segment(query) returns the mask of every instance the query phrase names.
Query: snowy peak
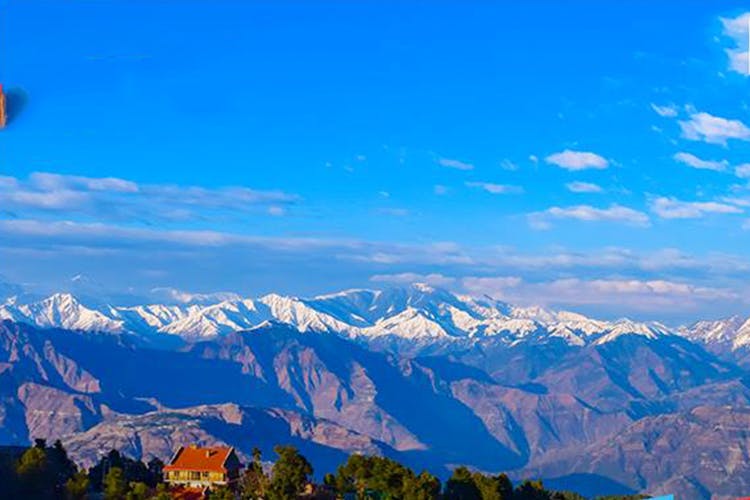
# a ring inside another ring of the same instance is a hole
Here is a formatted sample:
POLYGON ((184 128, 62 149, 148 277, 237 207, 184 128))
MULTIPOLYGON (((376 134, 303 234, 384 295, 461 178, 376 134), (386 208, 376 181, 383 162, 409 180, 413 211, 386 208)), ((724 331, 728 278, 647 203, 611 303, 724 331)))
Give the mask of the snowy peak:
POLYGON ((101 311, 84 306, 70 293, 58 293, 40 301, 22 305, 8 304, 0 307, 0 318, 30 323, 42 327, 59 327, 69 329, 92 331, 113 332, 118 333, 124 330, 123 321, 111 317, 101 311))
POLYGON ((743 348, 750 346, 750 319, 739 316, 733 316, 725 319, 700 321, 689 326, 680 328, 679 333, 690 340, 696 342, 709 346, 718 351, 726 350, 731 351, 743 348))
POLYGON ((267 307, 271 317, 283 323, 294 325, 301 331, 337 332, 344 334, 351 334, 355 332, 355 327, 323 311, 319 310, 309 303, 302 299, 274 294, 269 294, 258 300, 267 307))
MULTIPOLYGON (((214 337, 235 331, 252 329, 269 321, 288 325, 299 331, 332 334, 365 342, 390 337, 408 342, 418 340, 420 345, 434 341, 441 344, 454 343, 462 346, 485 339, 510 345, 526 342, 541 343, 555 341, 577 346, 607 342, 625 335, 639 335, 651 339, 670 332, 660 325, 640 323, 627 320, 612 322, 595 320, 576 313, 535 307, 517 307, 486 297, 463 296, 422 284, 378 290, 349 290, 308 299, 271 293, 256 299, 231 297, 211 304, 155 304, 123 307, 113 306, 86 306, 69 293, 58 293, 40 301, 27 304, 8 302, 0 307, 0 318, 30 323, 42 327, 59 327, 95 331, 128 332, 144 335, 176 335, 190 339, 214 337)), ((750 345, 750 324, 744 337, 750 345)))
POLYGON ((192 338, 199 337, 210 337, 235 331, 247 329, 271 317, 268 313, 251 299, 225 301, 205 307, 193 306, 188 313, 179 319, 162 326, 158 331, 162 333, 174 334, 192 338))
POLYGON ((168 287, 159 287, 150 290, 151 296, 158 300, 162 300, 173 304, 186 305, 209 305, 224 301, 236 301, 242 299, 238 294, 231 292, 195 293, 188 292, 174 288, 168 287))
POLYGON ((628 319, 623 319, 616 322, 608 328, 606 332, 595 340, 595 344, 601 344, 612 341, 623 336, 639 336, 650 340, 654 340, 667 335, 672 335, 666 327, 657 323, 643 323, 632 321, 628 319))
POLYGON ((436 338, 446 338, 452 336, 445 328, 445 327, 425 312, 408 306, 405 310, 396 315, 380 320, 376 324, 365 331, 365 336, 376 337, 387 335, 391 335, 407 339, 436 338))

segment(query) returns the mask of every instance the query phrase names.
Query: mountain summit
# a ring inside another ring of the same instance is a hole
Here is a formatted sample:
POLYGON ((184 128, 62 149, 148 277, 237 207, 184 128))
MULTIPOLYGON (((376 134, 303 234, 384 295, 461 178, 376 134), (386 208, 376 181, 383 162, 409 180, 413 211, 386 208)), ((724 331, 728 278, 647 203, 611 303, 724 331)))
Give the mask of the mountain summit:
POLYGON ((385 343, 411 350, 437 346, 443 349, 459 346, 465 347, 485 338, 507 344, 560 340, 571 345, 586 345, 594 342, 603 343, 622 335, 641 335, 651 338, 672 333, 662 325, 641 323, 625 320, 611 322, 595 320, 579 314, 536 307, 518 307, 486 297, 474 297, 454 294, 448 291, 423 284, 376 290, 351 290, 308 298, 271 294, 256 298, 231 297, 214 303, 168 304, 150 304, 133 306, 102 305, 86 306, 70 293, 59 293, 42 300, 25 304, 11 303, 0 306, 0 318, 24 322, 41 327, 52 327, 116 333, 126 332, 143 336, 176 335, 185 339, 212 338, 230 332, 249 329, 270 319, 290 325, 302 332, 310 331, 332 334, 364 342, 385 343))

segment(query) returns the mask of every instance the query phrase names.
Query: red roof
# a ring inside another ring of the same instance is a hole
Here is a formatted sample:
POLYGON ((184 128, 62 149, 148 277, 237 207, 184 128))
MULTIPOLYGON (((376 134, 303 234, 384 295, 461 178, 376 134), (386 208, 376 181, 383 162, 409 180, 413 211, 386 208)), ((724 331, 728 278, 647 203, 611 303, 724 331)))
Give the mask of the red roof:
POLYGON ((169 465, 165 466, 162 470, 169 471, 180 470, 199 471, 220 472, 225 473, 227 470, 224 465, 232 452, 233 448, 224 446, 206 447, 188 446, 190 447, 181 447, 177 452, 169 465))

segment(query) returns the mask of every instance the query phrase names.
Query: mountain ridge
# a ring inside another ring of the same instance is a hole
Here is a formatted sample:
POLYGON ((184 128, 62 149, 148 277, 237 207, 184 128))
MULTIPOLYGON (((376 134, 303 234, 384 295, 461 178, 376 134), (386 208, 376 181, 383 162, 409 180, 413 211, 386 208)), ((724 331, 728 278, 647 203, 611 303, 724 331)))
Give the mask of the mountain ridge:
MULTIPOLYGON (((530 331, 511 341, 502 335, 450 338, 419 337, 375 336, 368 342, 323 328, 302 330, 287 321, 305 316, 264 319, 246 329, 184 340, 179 346, 156 348, 142 339, 178 337, 153 331, 144 335, 39 327, 6 319, 0 323, 0 443, 25 444, 38 437, 63 440, 75 458, 89 464, 110 447, 120 447, 140 456, 166 458, 171 447, 192 442, 227 443, 246 451, 257 443, 270 448, 272 436, 304 446, 314 464, 334 465, 348 452, 385 454, 416 468, 426 468, 444 476, 459 463, 491 473, 506 471, 519 478, 532 474, 546 478, 591 474, 607 477, 633 491, 657 491, 661 482, 678 485, 677 478, 643 468, 653 460, 647 448, 625 455, 627 470, 638 474, 616 475, 611 470, 611 441, 623 433, 621 449, 647 437, 645 429, 662 429, 667 421, 709 437, 711 429, 691 424, 690 411, 703 406, 710 415, 729 405, 750 409, 746 370, 707 351, 701 345, 653 325, 619 322, 586 334, 587 343, 571 342, 563 328, 530 331), (591 468, 577 459, 583 449, 604 466, 591 468), (407 343, 407 347, 391 344, 395 337, 407 343)), ((352 313, 370 322, 388 308, 397 317, 399 307, 448 324, 461 308, 474 319, 493 316, 507 317, 512 308, 474 313, 470 299, 432 302, 406 298, 400 291, 386 303, 369 292, 343 296, 346 303, 323 298, 328 308, 338 307, 336 318, 352 313)), ((684 443, 664 455, 676 469, 704 485, 687 498, 704 498, 700 491, 739 493, 731 482, 714 483, 698 470, 676 465, 685 449, 684 443)), ((734 434, 724 434, 715 442, 704 436, 697 451, 709 453, 716 447, 730 447, 734 434)), ((732 456, 720 455, 717 463, 731 478, 732 456)), ((174 310, 150 307, 153 316, 176 317, 174 310)), ((559 323, 589 321, 566 313, 559 323)), ((71 297, 49 303, 71 305, 71 297)), ((527 324, 528 318, 510 318, 527 324)), ((77 306, 64 311, 81 312, 77 306)))
POLYGON ((391 340, 408 348, 409 341, 415 343, 418 352, 425 346, 467 345, 477 341, 489 339, 506 343, 541 342, 557 337, 572 345, 586 345, 593 342, 605 342, 620 335, 633 334, 651 336, 676 334, 690 337, 692 331, 672 330, 656 322, 637 322, 626 319, 611 321, 593 319, 577 313, 536 307, 517 307, 491 298, 460 295, 422 284, 379 290, 356 289, 307 298, 269 294, 256 298, 232 298, 209 304, 152 304, 121 306, 102 304, 86 306, 71 293, 57 293, 37 301, 21 303, 10 299, 0 306, 0 318, 24 322, 40 327, 54 327, 116 333, 126 332, 143 336, 166 334, 188 339, 210 338, 232 332, 251 328, 270 319, 293 325, 299 331, 326 332, 365 342, 386 343, 391 340))

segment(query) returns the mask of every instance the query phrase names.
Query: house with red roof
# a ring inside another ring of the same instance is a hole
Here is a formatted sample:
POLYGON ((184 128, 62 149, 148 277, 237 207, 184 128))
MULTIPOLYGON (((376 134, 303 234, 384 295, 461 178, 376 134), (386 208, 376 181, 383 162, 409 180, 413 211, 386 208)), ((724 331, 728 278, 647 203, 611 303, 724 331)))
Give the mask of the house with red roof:
POLYGON ((175 487, 196 488, 204 489, 219 486, 232 486, 239 478, 242 466, 233 448, 224 446, 204 447, 199 447, 195 445, 180 447, 175 454, 168 465, 163 467, 164 481, 175 487))

